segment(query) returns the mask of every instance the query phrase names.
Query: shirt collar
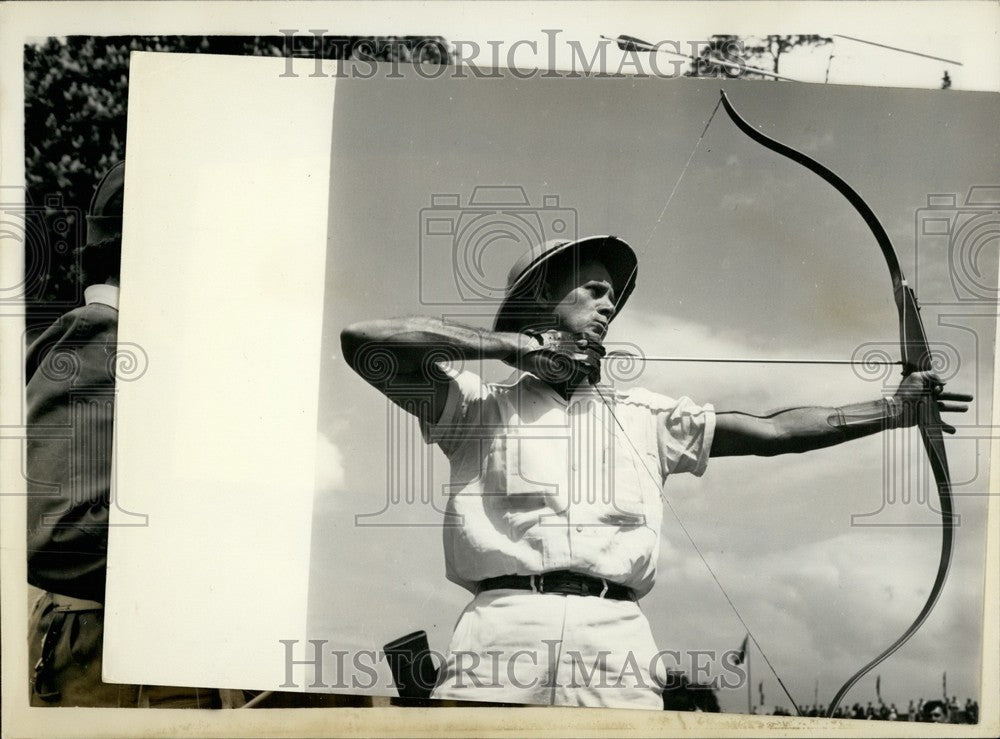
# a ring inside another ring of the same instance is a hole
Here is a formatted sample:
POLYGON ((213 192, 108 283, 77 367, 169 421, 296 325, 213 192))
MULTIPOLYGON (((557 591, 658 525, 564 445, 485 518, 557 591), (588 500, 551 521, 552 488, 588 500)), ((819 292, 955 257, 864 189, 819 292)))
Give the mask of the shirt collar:
POLYGON ((84 294, 85 302, 88 306, 93 303, 98 303, 106 305, 118 311, 119 295, 119 287, 114 285, 106 284, 96 284, 85 287, 84 294))
POLYGON ((539 392, 546 394, 563 406, 568 407, 573 405, 591 394, 587 386, 580 386, 567 402, 555 389, 532 373, 524 370, 517 369, 504 381, 495 384, 506 387, 513 387, 519 384, 524 384, 538 389, 539 392))
POLYGON ((526 380, 526 378, 538 379, 532 373, 519 369, 515 369, 513 373, 505 380, 496 383, 497 385, 507 387, 512 387, 526 380))

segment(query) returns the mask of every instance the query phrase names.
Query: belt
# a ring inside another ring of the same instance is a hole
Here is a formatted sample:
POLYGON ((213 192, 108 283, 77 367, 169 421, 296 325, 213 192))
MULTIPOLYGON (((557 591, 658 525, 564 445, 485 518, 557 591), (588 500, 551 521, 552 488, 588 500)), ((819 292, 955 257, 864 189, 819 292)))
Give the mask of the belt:
POLYGON ((33 690, 40 698, 48 702, 54 702, 61 699, 61 691, 52 684, 53 679, 52 670, 54 665, 56 648, 66 622, 67 614, 76 612, 95 611, 103 610, 104 606, 101 602, 77 598, 51 592, 47 594, 52 605, 52 614, 46 632, 43 636, 41 645, 40 656, 34 667, 33 690))
POLYGON ((535 575, 506 575, 484 579, 479 583, 478 592, 499 589, 509 589, 528 590, 538 593, 547 593, 567 595, 590 596, 618 600, 636 601, 635 593, 631 588, 597 577, 582 574, 566 570, 558 570, 535 575))
POLYGON ((52 602, 56 610, 67 612, 74 612, 103 610, 105 606, 101 603, 96 601, 77 598, 56 593, 49 593, 52 602))

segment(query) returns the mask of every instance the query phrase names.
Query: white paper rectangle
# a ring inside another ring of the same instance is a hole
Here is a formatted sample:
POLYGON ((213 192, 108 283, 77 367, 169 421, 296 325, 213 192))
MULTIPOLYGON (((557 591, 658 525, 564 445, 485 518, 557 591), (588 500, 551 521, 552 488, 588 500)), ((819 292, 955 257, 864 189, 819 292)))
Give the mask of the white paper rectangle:
POLYGON ((248 661, 262 669, 249 669, 245 653, 304 636, 312 507, 321 320, 326 242, 330 136, 335 79, 281 78, 285 63, 275 59, 134 54, 131 66, 127 181, 119 342, 135 354, 134 372, 120 368, 117 419, 117 489, 111 524, 104 678, 113 682, 150 682, 151 671, 159 684, 270 687, 281 680, 279 661, 248 661), (156 666, 145 667, 134 655, 148 653, 156 641, 156 666))

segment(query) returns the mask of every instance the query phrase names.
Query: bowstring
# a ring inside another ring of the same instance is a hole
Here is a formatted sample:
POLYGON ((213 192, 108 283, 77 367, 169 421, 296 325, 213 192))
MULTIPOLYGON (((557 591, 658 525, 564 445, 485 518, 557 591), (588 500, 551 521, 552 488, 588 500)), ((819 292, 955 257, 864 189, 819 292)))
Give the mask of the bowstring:
MULTIPOLYGON (((670 511, 689 542, 739 621, 760 653, 768 667, 798 715, 802 715, 797 702, 793 698, 744 618, 696 543, 679 515, 662 490, 663 482, 656 477, 646 464, 644 457, 638 450, 621 423, 607 399, 595 382, 591 382, 592 386, 625 438, 659 492, 660 498, 670 511)), ((694 158, 722 102, 721 96, 707 121, 670 193, 650 231, 642 249, 645 250, 649 245, 694 158)))
POLYGON ((796 702, 758 641, 750 627, 722 584, 715 572, 696 543, 679 515, 663 491, 663 481, 658 479, 647 465, 644 457, 636 447, 631 438, 624 428, 607 399, 595 382, 591 384, 629 445, 658 490, 660 498, 671 512, 692 547, 705 567, 739 621, 745 629, 751 640, 758 650, 798 715, 802 715, 796 702))
POLYGON ((656 220, 651 229, 648 237, 642 248, 644 250, 648 247, 665 214, 667 209, 679 188, 682 180, 690 166, 697 151, 708 130, 708 129, 722 103, 721 96, 708 119, 685 164, 656 220))

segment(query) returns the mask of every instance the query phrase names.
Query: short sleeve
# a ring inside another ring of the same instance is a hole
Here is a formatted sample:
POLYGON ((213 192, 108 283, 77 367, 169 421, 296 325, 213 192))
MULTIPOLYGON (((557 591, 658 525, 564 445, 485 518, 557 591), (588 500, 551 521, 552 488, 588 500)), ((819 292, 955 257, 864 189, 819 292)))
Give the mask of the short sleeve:
POLYGON ((716 420, 714 408, 711 404, 700 406, 687 397, 682 397, 670 407, 660 410, 656 417, 657 431, 657 444, 662 474, 691 473, 700 477, 706 469, 713 439, 716 420))
POLYGON ((483 424, 483 408, 489 396, 488 390, 479 376, 471 372, 457 370, 443 365, 442 369, 451 377, 444 409, 436 424, 421 419, 420 426, 425 442, 437 444, 448 457, 463 439, 468 437, 470 430, 483 424))

